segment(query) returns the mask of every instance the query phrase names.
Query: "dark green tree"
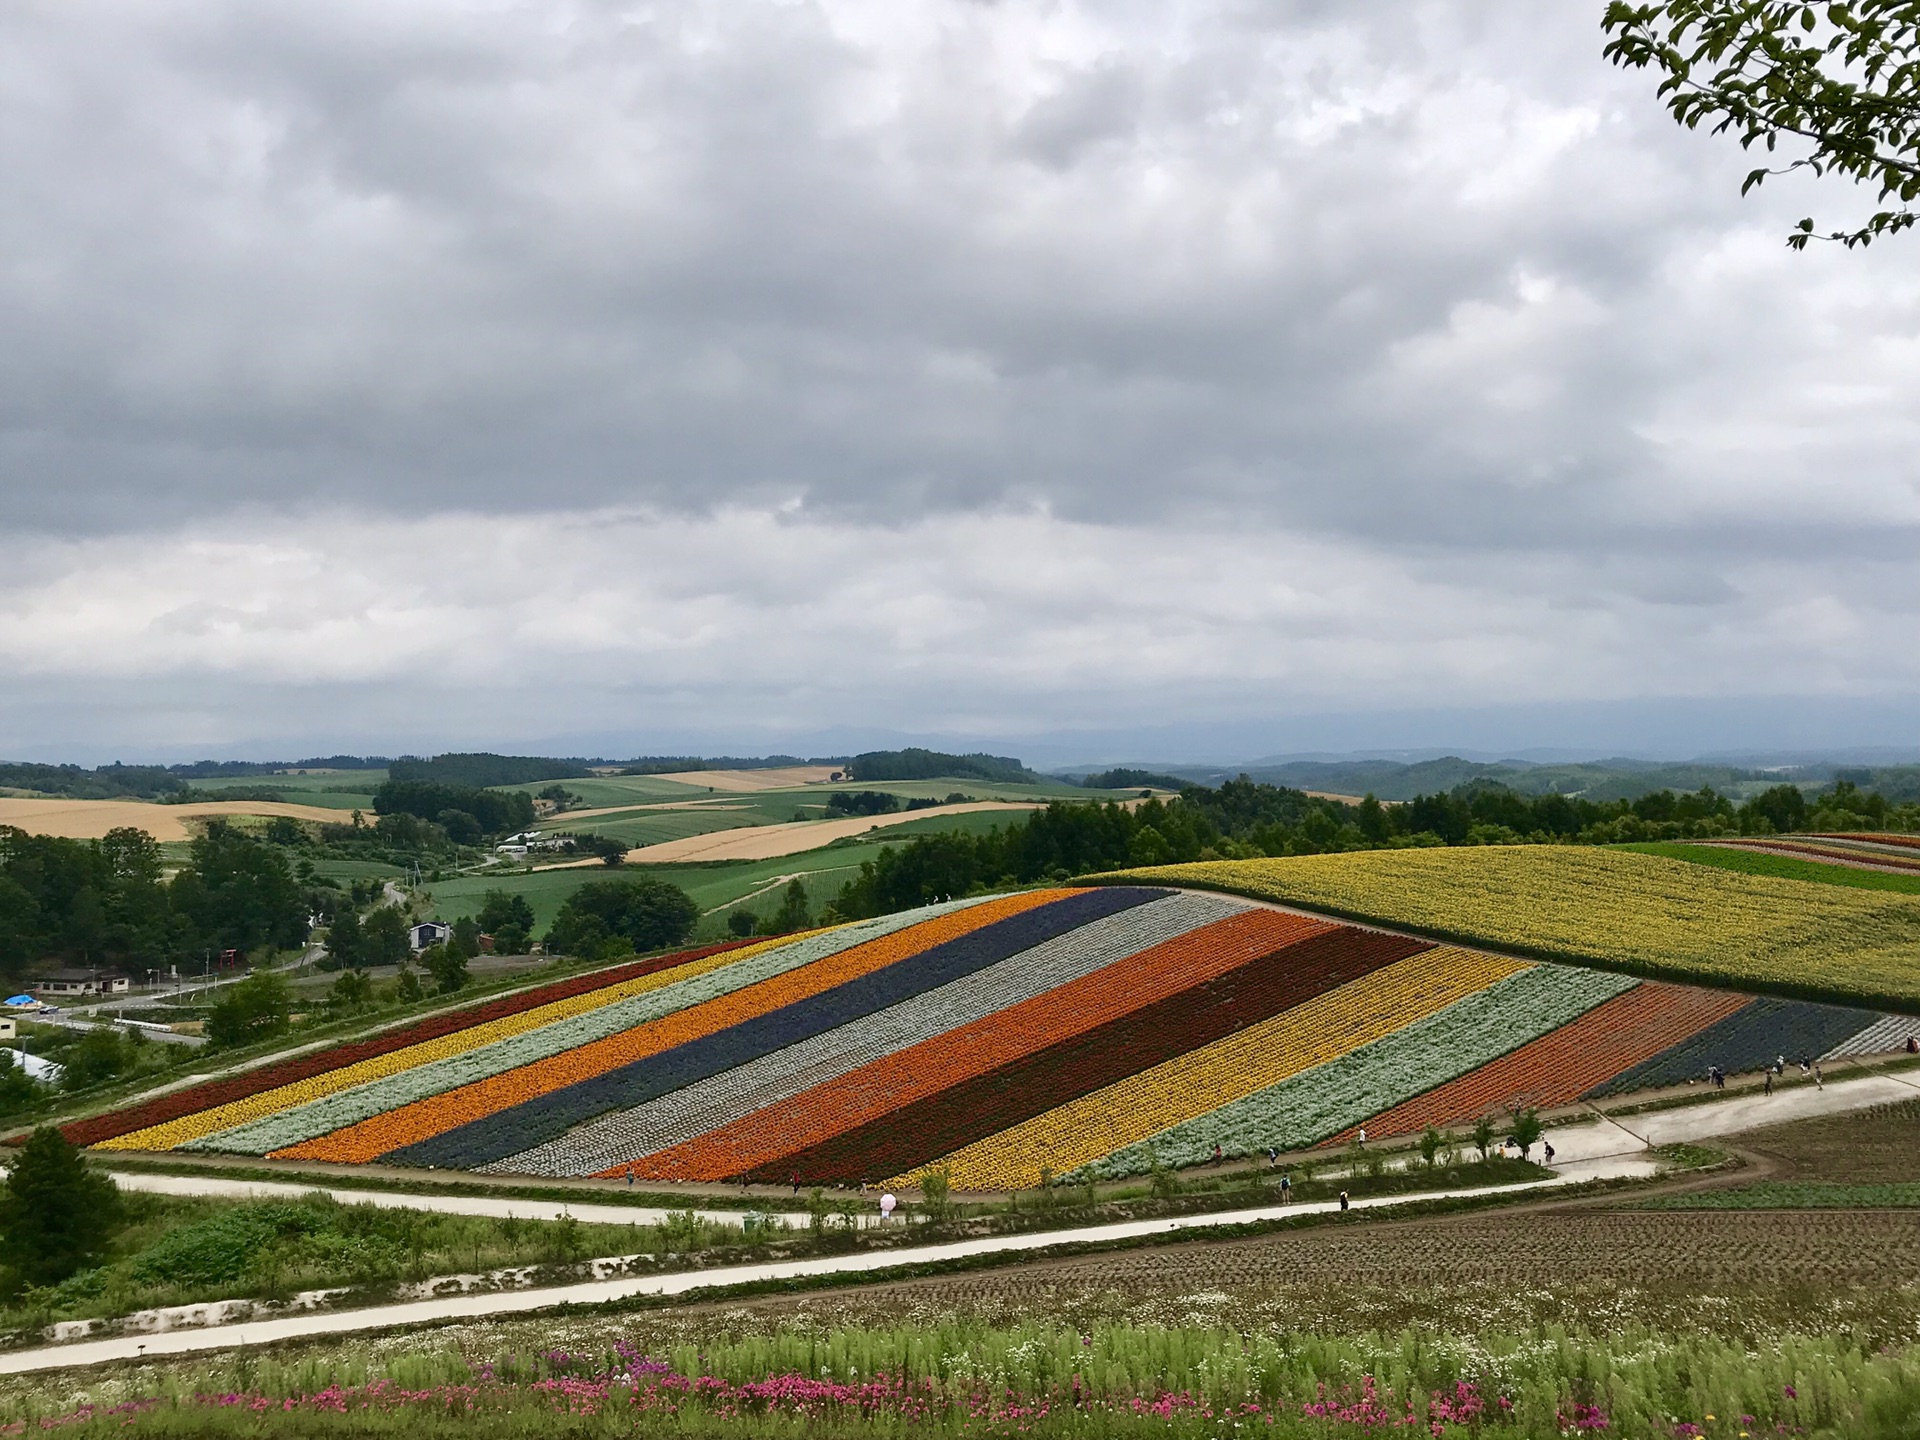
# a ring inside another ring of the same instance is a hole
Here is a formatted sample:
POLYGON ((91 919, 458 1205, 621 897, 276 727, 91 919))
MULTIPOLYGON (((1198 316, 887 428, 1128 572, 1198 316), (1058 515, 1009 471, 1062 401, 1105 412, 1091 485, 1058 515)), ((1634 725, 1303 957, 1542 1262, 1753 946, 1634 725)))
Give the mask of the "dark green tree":
POLYGON ((811 924, 809 897, 806 886, 796 877, 788 885, 783 895, 782 905, 758 927, 765 935, 779 935, 805 929, 811 924))
POLYGON ((1522 1158, 1527 1158, 1534 1144, 1538 1143, 1545 1129, 1535 1108, 1525 1108, 1514 1113, 1511 1130, 1512 1137, 1521 1150, 1522 1158))
POLYGON ((359 915, 349 904, 342 903, 330 923, 326 944, 329 968, 352 968, 365 963, 366 944, 359 915))
POLYGON ((370 912, 362 923, 364 942, 362 956, 367 965, 382 966, 402 964, 410 956, 409 931, 406 916, 395 906, 381 906, 370 912))
MULTIPOLYGON (((1813 3, 1809 0, 1673 0, 1645 5, 1614 0, 1605 10, 1606 56, 1618 65, 1660 72, 1659 93, 1680 125, 1735 135, 1744 150, 1765 152, 1770 163, 1747 173, 1743 194, 1774 176, 1804 169, 1815 175, 1837 174, 1876 188, 1879 202, 1898 200, 1854 228, 1821 236, 1852 248, 1914 225, 1911 203, 1920 193, 1920 7, 1908 0, 1851 0, 1847 3, 1813 3), (1792 158, 1773 164, 1783 145, 1792 158)), ((1815 237, 1815 221, 1805 217, 1787 239, 1798 250, 1815 237)))
POLYGON ((1746 834, 1789 833, 1805 829, 1811 809, 1798 786, 1784 784, 1772 787, 1753 797, 1739 808, 1740 829, 1746 834))
POLYGON ((584 884, 563 904, 546 941, 551 951, 590 958, 602 958, 626 949, 645 951, 685 943, 699 917, 699 908, 684 891, 668 882, 649 878, 637 880, 613 880, 584 884))
POLYGON ((435 982, 439 993, 451 994, 464 987, 469 981, 467 957, 450 944, 438 944, 427 948, 420 956, 422 965, 435 982))
POLYGON ((531 905, 524 896, 500 889, 486 891, 477 920, 480 930, 493 936, 495 952, 502 954, 517 954, 526 952, 535 924, 535 916, 531 905))
POLYGON ((192 918, 205 941, 217 947, 251 950, 264 946, 293 947, 305 939, 307 915, 298 883, 283 852, 262 843, 217 820, 192 844, 189 863, 172 881, 174 905, 192 918))
POLYGON ((61 1054, 62 1085, 69 1090, 81 1090, 111 1079, 131 1068, 135 1064, 134 1042, 128 1036, 109 1026, 98 1026, 89 1030, 61 1054))
POLYGON ((225 989, 207 1017, 206 1032, 211 1043, 222 1046, 237 1046, 252 1043, 284 1033, 290 1026, 290 997, 285 981, 272 971, 260 971, 225 989))
POLYGON ((756 928, 756 919, 750 911, 743 909, 738 909, 728 914, 727 927, 730 934, 742 938, 752 936, 756 928))
POLYGON ((1491 1116, 1483 1114, 1476 1121, 1471 1133, 1473 1142, 1483 1161, 1487 1159, 1495 1137, 1495 1126, 1491 1116))
POLYGON ((371 979, 364 970, 350 969, 340 974, 330 987, 328 1001, 330 1007, 337 1011, 348 1012, 362 1008, 372 1003, 373 991, 371 979))
POLYGON ((123 1214, 118 1191, 107 1177, 89 1169, 79 1151, 52 1126, 35 1129, 16 1155, 5 1183, 0 1185, 0 1261, 13 1287, 53 1285, 104 1259, 123 1214))
POLYGON ((464 960, 475 958, 481 953, 479 939, 482 927, 471 917, 462 917, 453 923, 447 948, 464 960))
POLYGON ((12 1114, 24 1109, 43 1094, 40 1084, 27 1074, 24 1066, 16 1062, 15 1051, 0 1047, 0 1115, 12 1114))

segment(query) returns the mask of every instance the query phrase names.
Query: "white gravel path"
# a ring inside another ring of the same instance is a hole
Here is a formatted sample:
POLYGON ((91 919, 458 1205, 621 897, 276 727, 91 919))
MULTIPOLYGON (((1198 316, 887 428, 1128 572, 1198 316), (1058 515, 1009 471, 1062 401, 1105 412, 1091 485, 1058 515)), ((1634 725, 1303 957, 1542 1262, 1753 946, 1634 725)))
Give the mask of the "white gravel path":
MULTIPOLYGON (((380 1208, 425 1210, 439 1213, 549 1221, 568 1216, 583 1223, 644 1225, 660 1223, 671 1211, 659 1208, 475 1196, 429 1195, 290 1183, 115 1171, 106 1171, 122 1189, 173 1195, 244 1199, 290 1200, 319 1192, 343 1204, 369 1204, 380 1208)), ((702 1220, 738 1226, 742 1222, 743 1210, 694 1210, 702 1220)), ((803 1229, 811 1219, 803 1212, 764 1211, 774 1223, 803 1229)))

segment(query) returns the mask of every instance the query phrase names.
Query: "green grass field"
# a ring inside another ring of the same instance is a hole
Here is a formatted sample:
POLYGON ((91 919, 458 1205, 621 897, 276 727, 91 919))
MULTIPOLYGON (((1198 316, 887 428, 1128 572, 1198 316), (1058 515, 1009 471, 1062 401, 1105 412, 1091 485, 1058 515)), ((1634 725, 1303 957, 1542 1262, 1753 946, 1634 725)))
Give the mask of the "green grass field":
MULTIPOLYGON (((617 878, 660 878, 683 887, 704 912, 718 910, 773 884, 779 877, 797 875, 807 886, 815 910, 830 901, 844 883, 856 874, 861 863, 874 858, 884 846, 878 843, 833 847, 765 861, 653 866, 613 869, 597 866, 494 876, 475 875, 431 884, 434 917, 449 921, 477 913, 487 890, 500 888, 525 897, 535 910, 538 935, 551 923, 566 899, 583 884, 617 878)), ((756 914, 769 913, 779 905, 780 891, 776 887, 747 907, 756 914)), ((701 934, 722 928, 725 916, 721 913, 706 917, 701 934)))
POLYGON ((705 797, 711 793, 705 786, 693 786, 662 776, 595 776, 558 781, 542 781, 498 788, 536 794, 557 782, 573 794, 581 797, 586 806, 594 808, 631 804, 640 804, 705 797))
POLYGON ((727 809, 637 811, 570 821, 565 814, 541 822, 541 830, 608 835, 632 847, 651 845, 670 840, 769 823, 750 812, 727 809))
POLYGON ((280 774, 202 779, 191 781, 195 789, 211 792, 259 787, 271 787, 289 791, 282 799, 290 802, 346 811, 371 808, 373 790, 387 778, 385 770, 363 770, 316 774, 280 774))
MULTIPOLYGON (((837 786, 817 789, 792 789, 711 797, 716 802, 689 809, 637 809, 602 815, 571 815, 564 812, 541 821, 542 830, 609 835, 635 847, 736 828, 842 818, 826 808, 827 797, 837 786)), ((964 793, 978 800, 1032 801, 1059 797, 1042 793, 1043 787, 1000 786, 958 789, 962 782, 936 781, 866 787, 901 796, 903 801, 926 798, 942 800, 949 794, 964 793)), ((935 813, 889 828, 889 833, 916 835, 954 829, 976 834, 1019 817, 1005 813, 943 814, 935 813)), ((1082 802, 1097 798, 1098 792, 1079 791, 1072 797, 1082 802)))
POLYGON ((1741 873, 1875 890, 1920 894, 1920 875, 1902 875, 1767 853, 1676 842, 1647 842, 1616 847, 1640 853, 1657 855, 1741 873))
POLYGON ((398 878, 407 872, 402 867, 385 861, 326 858, 322 857, 311 861, 316 875, 344 882, 356 880, 398 878))

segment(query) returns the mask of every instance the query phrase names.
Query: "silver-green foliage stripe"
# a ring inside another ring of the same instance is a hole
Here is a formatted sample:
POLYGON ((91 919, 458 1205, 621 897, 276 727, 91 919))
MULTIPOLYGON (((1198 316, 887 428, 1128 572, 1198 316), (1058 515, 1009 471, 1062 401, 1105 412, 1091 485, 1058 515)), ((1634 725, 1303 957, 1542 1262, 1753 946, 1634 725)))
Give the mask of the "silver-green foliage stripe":
POLYGON ((812 937, 456 1055, 423 1064, 182 1145, 180 1149, 259 1155, 316 1138, 406 1105, 567 1051, 735 991, 940 914, 981 902, 970 899, 849 925, 812 937))
POLYGON ((1270 1146, 1285 1150, 1311 1145, 1487 1063, 1572 1020, 1639 983, 1632 978, 1576 967, 1542 964, 1506 978, 1377 1041, 1126 1148, 1084 1169, 1098 1176, 1114 1177, 1147 1172, 1157 1160, 1175 1168, 1205 1161, 1217 1142, 1226 1156, 1254 1155, 1270 1146))
POLYGON ((625 1111, 610 1113, 543 1146, 481 1167, 486 1174, 589 1175, 678 1144, 923 1041, 978 1020, 1152 946, 1249 908, 1227 897, 1175 894, 1090 923, 985 969, 625 1111))

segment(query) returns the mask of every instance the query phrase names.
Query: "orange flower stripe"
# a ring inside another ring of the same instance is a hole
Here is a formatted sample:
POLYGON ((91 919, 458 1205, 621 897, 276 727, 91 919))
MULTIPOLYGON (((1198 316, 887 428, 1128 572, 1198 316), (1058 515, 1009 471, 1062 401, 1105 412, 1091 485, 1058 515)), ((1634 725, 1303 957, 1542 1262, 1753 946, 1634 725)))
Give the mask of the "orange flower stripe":
POLYGON ((389 1151, 436 1136, 514 1105, 566 1087, 736 1025, 834 987, 1015 914, 1055 901, 1072 892, 1056 889, 1024 893, 984 902, 877 938, 799 968, 598 1041, 389 1111, 316 1140, 273 1152, 273 1157, 366 1163, 389 1151))
MULTIPOLYGON (((636 1177, 665 1180, 724 1180, 879 1118, 964 1080, 1120 1017, 1334 927, 1326 922, 1278 911, 1254 910, 1212 923, 1119 960, 1047 992, 893 1054, 747 1116, 633 1163, 636 1177)), ((625 1164, 600 1172, 607 1177, 625 1174, 625 1164)))
POLYGON ((763 950, 799 937, 782 937, 776 941, 729 950, 476 1025, 220 1105, 99 1142, 94 1149, 162 1151, 365 1084, 537 1029, 740 961, 763 950))
MULTIPOLYGON (((1419 1132, 1429 1124, 1444 1127, 1474 1120, 1491 1111, 1517 1105, 1541 1108, 1570 1104, 1592 1088, 1686 1040, 1751 1002, 1751 995, 1649 982, 1610 1000, 1562 1028, 1553 1031, 1492 1062, 1366 1121, 1368 1133, 1383 1136, 1419 1132)), ((1325 1143, 1340 1144, 1352 1136, 1350 1130, 1325 1143)))
MULTIPOLYGON (((1240 1031, 956 1151, 929 1168, 946 1168, 956 1189, 1014 1188, 1036 1184, 1044 1167, 1062 1175, 1365 1045, 1530 966, 1521 961, 1442 946, 1413 955, 1240 1031)), ((912 1177, 896 1177, 896 1184, 913 1184, 912 1177)))

